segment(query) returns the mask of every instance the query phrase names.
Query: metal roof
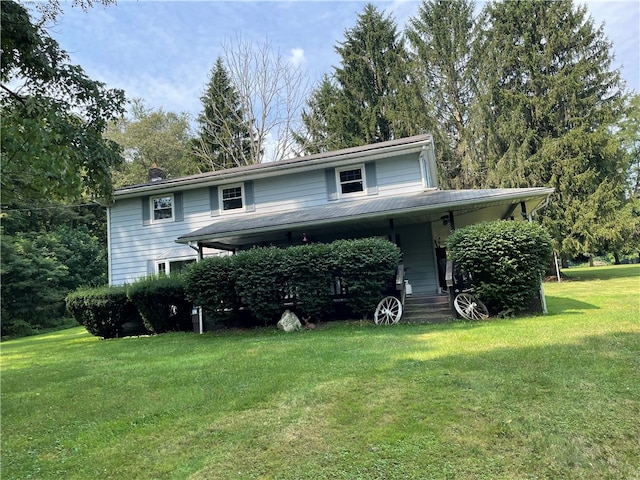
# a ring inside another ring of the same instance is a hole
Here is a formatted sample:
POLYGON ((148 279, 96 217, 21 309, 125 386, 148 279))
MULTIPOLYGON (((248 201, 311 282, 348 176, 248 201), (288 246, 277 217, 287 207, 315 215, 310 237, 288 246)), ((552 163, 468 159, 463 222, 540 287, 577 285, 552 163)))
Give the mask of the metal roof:
POLYGON ((334 225, 383 218, 399 218, 415 215, 433 214, 432 219, 438 218, 439 214, 446 211, 467 212, 494 205, 510 205, 528 201, 535 201, 534 206, 529 213, 537 209, 554 190, 550 188, 528 188, 459 190, 433 190, 396 196, 369 197, 332 202, 325 205, 300 209, 261 214, 241 214, 219 217, 209 225, 179 237, 176 241, 182 243, 201 241, 214 242, 218 239, 247 237, 252 235, 326 225, 334 225))

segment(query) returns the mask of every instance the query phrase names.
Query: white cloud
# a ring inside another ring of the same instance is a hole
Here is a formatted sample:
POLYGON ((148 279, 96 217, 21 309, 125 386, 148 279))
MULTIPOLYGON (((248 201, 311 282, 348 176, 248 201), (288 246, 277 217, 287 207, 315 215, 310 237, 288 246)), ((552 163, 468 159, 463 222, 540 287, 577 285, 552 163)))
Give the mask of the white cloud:
POLYGON ((296 66, 306 63, 306 61, 304 49, 300 48, 294 48, 290 50, 291 55, 289 59, 289 62, 296 66))

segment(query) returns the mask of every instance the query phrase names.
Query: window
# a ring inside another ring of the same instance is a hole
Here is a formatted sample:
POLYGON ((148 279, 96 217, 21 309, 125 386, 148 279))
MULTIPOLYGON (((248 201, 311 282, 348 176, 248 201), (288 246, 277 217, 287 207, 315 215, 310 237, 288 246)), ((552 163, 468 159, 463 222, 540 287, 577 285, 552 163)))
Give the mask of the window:
POLYGON ((350 195, 365 192, 366 184, 364 174, 364 166, 359 166, 357 167, 350 167, 336 170, 337 179, 339 186, 339 193, 342 195, 350 195))
POLYGON ((221 189, 221 199, 222 211, 225 212, 237 210, 244 210, 244 198, 243 189, 242 185, 233 185, 221 189))
POLYGON ((156 273, 160 275, 168 275, 176 273, 180 271, 187 265, 196 261, 195 259, 188 259, 186 260, 162 260, 156 262, 156 273))
POLYGON ((154 221, 173 220, 173 195, 162 195, 164 196, 153 197, 151 198, 152 210, 152 220, 154 221))

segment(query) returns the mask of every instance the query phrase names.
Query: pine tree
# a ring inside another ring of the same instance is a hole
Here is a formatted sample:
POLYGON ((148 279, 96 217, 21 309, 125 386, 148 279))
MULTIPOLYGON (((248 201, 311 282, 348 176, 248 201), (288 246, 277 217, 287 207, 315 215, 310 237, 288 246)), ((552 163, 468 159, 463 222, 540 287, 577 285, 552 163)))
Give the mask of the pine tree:
POLYGON ((385 141, 419 133, 426 130, 418 119, 421 112, 419 90, 411 80, 408 55, 393 19, 379 11, 369 3, 358 17, 356 25, 346 31, 344 40, 334 48, 341 58, 340 66, 335 67, 331 80, 325 78, 313 93, 303 116, 303 122, 316 152, 385 141))
POLYGON ((592 254, 604 244, 603 230, 596 227, 607 223, 624 202, 624 165, 619 146, 609 128, 621 113, 622 83, 618 71, 611 70, 611 45, 604 36, 602 28, 596 29, 584 6, 575 7, 570 0, 548 2, 514 1, 488 4, 485 10, 485 34, 479 45, 483 53, 480 97, 483 114, 480 122, 484 127, 485 151, 489 164, 487 185, 505 187, 551 186, 556 189, 551 205, 543 212, 543 220, 554 236, 557 248, 567 257, 577 253, 592 254))
POLYGON ((416 82, 420 85, 427 115, 432 121, 434 136, 439 147, 440 186, 454 188, 468 188, 481 186, 483 173, 481 163, 482 159, 474 155, 474 141, 471 132, 471 111, 475 95, 475 71, 473 46, 475 39, 474 1, 466 0, 425 0, 420 7, 417 14, 409 20, 406 35, 412 48, 412 57, 416 72, 416 82))
POLYGON ((198 136, 194 143, 193 151, 199 162, 201 171, 210 171, 224 169, 253 163, 251 152, 252 135, 251 128, 245 121, 245 117, 238 94, 230 79, 222 59, 218 58, 211 72, 209 82, 205 91, 201 98, 203 110, 197 118, 197 122, 199 127, 198 136))
POLYGON ((304 134, 295 135, 295 141, 303 153, 308 154, 316 154, 338 149, 342 146, 339 136, 336 133, 338 129, 332 126, 332 122, 335 117, 335 108, 338 96, 338 90, 335 84, 327 74, 324 74, 319 84, 307 101, 307 108, 303 109, 301 116, 302 121, 305 127, 304 134))

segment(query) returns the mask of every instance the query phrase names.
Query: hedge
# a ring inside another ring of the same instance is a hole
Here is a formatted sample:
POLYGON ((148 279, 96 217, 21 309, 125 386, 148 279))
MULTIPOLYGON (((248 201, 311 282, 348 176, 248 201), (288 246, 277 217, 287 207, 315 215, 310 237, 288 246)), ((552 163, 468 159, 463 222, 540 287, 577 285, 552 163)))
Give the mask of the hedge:
POLYGON ((539 225, 532 223, 509 221, 494 221, 480 223, 456 230, 447 240, 447 247, 452 258, 461 270, 470 274, 473 287, 479 298, 495 313, 519 312, 527 310, 538 290, 552 252, 552 240, 548 233, 539 225))
POLYGON ((84 326, 91 334, 105 338, 114 338, 122 335, 122 326, 136 316, 135 308, 127 297, 125 287, 98 287, 100 288, 80 289, 69 294, 66 298, 66 305, 68 310, 77 321, 84 326))
POLYGON ((151 276, 137 281, 127 287, 127 296, 136 307, 142 317, 145 327, 149 332, 158 334, 173 331, 192 331, 191 315, 192 309, 192 303, 187 299, 184 287, 184 282, 181 275, 174 275, 168 276, 162 275, 160 276, 151 276))
POLYGON ((401 253, 398 247, 387 240, 376 238, 355 240, 341 240, 331 243, 331 250, 332 260, 334 267, 334 275, 340 278, 343 285, 347 290, 347 306, 356 314, 365 318, 374 311, 381 298, 391 291, 394 287, 396 269, 401 257, 401 253))
POLYGON ((187 297, 194 305, 201 306, 207 315, 213 322, 229 326, 233 313, 240 307, 240 301, 235 289, 235 256, 224 256, 220 257, 210 257, 189 265, 184 271, 184 284, 187 297))
POLYGON ((347 304, 354 314, 365 316, 374 310, 377 304, 391 286, 400 257, 400 249, 384 239, 361 239, 357 240, 342 240, 327 244, 312 244, 281 249, 276 247, 256 248, 240 252, 233 256, 210 258, 189 266, 185 273, 185 288, 188 298, 196 305, 200 305, 214 321, 227 321, 230 312, 236 310, 241 304, 247 307, 256 319, 265 324, 275 323, 282 312, 285 303, 292 303, 298 314, 319 321, 331 314, 333 305, 332 284, 334 277, 339 277, 348 291, 347 304))

